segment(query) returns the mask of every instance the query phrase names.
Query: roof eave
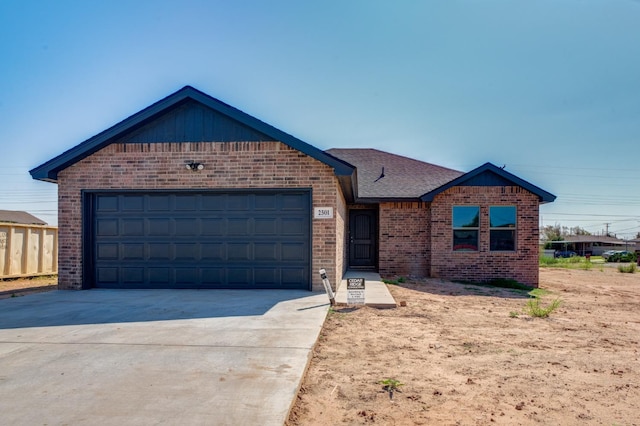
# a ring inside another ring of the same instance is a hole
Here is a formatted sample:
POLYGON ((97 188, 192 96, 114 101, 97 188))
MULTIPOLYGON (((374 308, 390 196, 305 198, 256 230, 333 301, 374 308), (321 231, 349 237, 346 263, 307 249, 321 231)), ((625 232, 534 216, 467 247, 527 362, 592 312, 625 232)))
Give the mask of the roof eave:
POLYGON ((420 202, 424 201, 417 197, 359 197, 355 199, 355 203, 362 204, 378 204, 388 202, 420 202))

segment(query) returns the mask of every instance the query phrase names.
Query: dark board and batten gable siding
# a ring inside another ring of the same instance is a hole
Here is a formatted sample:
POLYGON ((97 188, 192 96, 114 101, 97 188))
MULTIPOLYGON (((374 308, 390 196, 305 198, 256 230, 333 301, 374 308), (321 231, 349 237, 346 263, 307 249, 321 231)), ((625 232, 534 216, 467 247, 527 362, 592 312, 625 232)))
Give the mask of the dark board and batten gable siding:
POLYGON ((200 142, 207 141, 224 142, 239 141, 248 142, 271 141, 272 138, 233 119, 223 115, 193 100, 188 100, 150 123, 122 137, 119 142, 128 143, 193 142, 200 142))

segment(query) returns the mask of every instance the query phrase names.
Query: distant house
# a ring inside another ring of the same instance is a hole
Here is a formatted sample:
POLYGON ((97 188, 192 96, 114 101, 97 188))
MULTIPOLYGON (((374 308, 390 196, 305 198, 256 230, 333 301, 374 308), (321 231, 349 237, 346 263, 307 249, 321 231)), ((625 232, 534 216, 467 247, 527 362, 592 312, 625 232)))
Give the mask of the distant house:
POLYGON ((498 278, 511 278, 534 287, 538 285, 538 232, 539 204, 553 201, 556 196, 488 162, 466 173, 373 149, 334 149, 323 151, 199 91, 189 85, 30 171, 33 178, 58 184, 60 240, 59 288, 264 288, 322 290, 319 268, 325 269, 332 284, 340 282, 347 269, 378 270, 383 276, 408 275, 480 282, 498 278))
POLYGON ((0 222, 5 223, 10 223, 32 225, 47 225, 47 223, 40 219, 34 216, 29 213, 22 211, 0 210, 0 222))
POLYGON ((636 246, 633 240, 622 240, 612 236, 592 235, 574 235, 565 237, 562 241, 554 241, 550 242, 555 250, 570 250, 574 251, 579 255, 583 256, 587 254, 598 256, 606 251, 613 250, 624 250, 633 251, 636 246))

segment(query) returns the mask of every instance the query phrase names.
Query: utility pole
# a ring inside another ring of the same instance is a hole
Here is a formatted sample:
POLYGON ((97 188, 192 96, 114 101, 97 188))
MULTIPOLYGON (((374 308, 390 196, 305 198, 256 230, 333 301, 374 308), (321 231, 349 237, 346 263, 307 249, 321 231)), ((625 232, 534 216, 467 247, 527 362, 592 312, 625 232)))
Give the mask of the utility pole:
POLYGON ((607 223, 603 224, 606 226, 606 231, 605 235, 608 236, 609 236, 609 225, 612 223, 607 223))

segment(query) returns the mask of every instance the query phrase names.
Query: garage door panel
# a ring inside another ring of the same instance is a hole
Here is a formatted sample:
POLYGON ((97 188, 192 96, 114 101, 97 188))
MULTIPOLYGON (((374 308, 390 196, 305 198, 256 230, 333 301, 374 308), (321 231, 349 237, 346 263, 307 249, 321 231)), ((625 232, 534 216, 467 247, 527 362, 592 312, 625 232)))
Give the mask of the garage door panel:
POLYGON ((136 284, 140 285, 144 283, 144 267, 124 267, 120 270, 122 278, 121 276, 122 281, 126 284, 136 284))
POLYGON ((171 223, 170 219, 166 218, 151 218, 146 220, 147 230, 149 236, 169 236, 171 228, 171 223))
POLYGON ((117 243, 103 243, 97 245, 97 258, 100 260, 117 260, 119 251, 117 243))
POLYGON ((174 247, 175 247, 175 260, 182 261, 189 261, 193 262, 198 261, 200 257, 199 252, 199 245, 195 243, 176 243, 174 247))
POLYGON ((185 218, 183 219, 175 219, 175 236, 178 237, 191 236, 195 236, 200 233, 198 220, 194 218, 185 218))
POLYGON ((278 250, 279 248, 277 243, 265 242, 254 243, 254 260, 259 261, 274 261, 274 262, 278 260, 278 250))
POLYGON ((118 204, 119 197, 115 195, 101 195, 97 200, 95 204, 97 211, 102 212, 117 212, 119 209, 119 202, 118 204))
POLYGON ((251 260, 251 244, 248 242, 238 242, 234 243, 228 243, 226 246, 227 257, 226 260, 231 261, 247 261, 251 260))
POLYGON ((252 281, 252 270, 245 268, 227 268, 227 282, 235 287, 239 286, 243 288, 249 288, 252 281))
POLYGON ((278 269, 270 268, 254 268, 254 274, 255 282, 256 286, 261 287, 272 285, 278 281, 278 277, 279 273, 278 269))
POLYGON ((307 224, 304 218, 292 217, 285 217, 280 219, 281 221, 281 228, 280 232, 282 235, 293 236, 306 236, 306 228, 307 224))
POLYGON ((144 219, 121 219, 121 230, 120 235, 125 236, 143 236, 145 231, 144 226, 144 219))
POLYGON ((124 195, 121 200, 121 210, 125 212, 142 212, 144 209, 144 195, 124 195))
POLYGON ((224 219, 220 218, 205 218, 207 217, 201 219, 202 229, 202 235, 207 236, 220 236, 224 235, 225 223, 224 219))
POLYGON ((202 255, 202 261, 225 261, 224 250, 224 243, 204 243, 201 245, 202 255))
POLYGON ((170 211, 171 199, 165 195, 149 195, 147 198, 148 211, 153 212, 166 212, 170 211))
POLYGON ((202 196, 202 210, 209 211, 224 211, 226 207, 226 194, 206 194, 202 196))
POLYGON ((125 261, 132 260, 145 260, 145 255, 144 244, 140 243, 121 243, 121 260, 125 261))
POLYGON ((197 195, 175 195, 175 204, 174 209, 177 211, 190 211, 194 212, 198 210, 197 205, 197 195))
POLYGON ((276 236, 278 229, 278 222, 277 218, 267 218, 259 217, 254 219, 254 234, 262 236, 276 236))
POLYGON ((97 236, 117 236, 119 233, 118 219, 101 219, 97 221, 96 230, 97 236))
POLYGON ((187 193, 165 192, 108 194, 93 194, 92 210, 91 257, 94 286, 116 288, 289 288, 310 289, 311 213, 310 191, 247 191, 187 193))
POLYGON ((281 202, 282 202, 282 210, 289 210, 306 211, 308 208, 308 204, 305 199, 305 197, 301 194, 283 194, 281 202))
POLYGON ((282 261, 304 261, 306 257, 304 250, 304 243, 282 243, 280 252, 282 261))
POLYGON ((250 220, 247 218, 229 218, 226 223, 227 235, 234 236, 247 236, 251 234, 250 224, 250 220))
POLYGON ((228 194, 226 200, 226 206, 227 206, 226 210, 231 211, 241 211, 243 212, 249 210, 249 200, 250 194, 228 194))
POLYGON ((275 197, 270 194, 256 194, 254 201, 255 210, 269 211, 274 212, 277 208, 277 197, 275 197))
POLYGON ((97 278, 99 282, 107 285, 110 284, 116 284, 119 282, 118 267, 99 267, 96 272, 97 278))
POLYGON ((178 286, 183 285, 192 286, 199 282, 198 275, 198 269, 194 267, 186 267, 182 268, 175 268, 175 281, 178 286))
POLYGON ((303 268, 297 268, 293 267, 291 268, 282 268, 281 273, 281 280, 283 287, 288 288, 296 288, 297 283, 310 279, 307 275, 307 271, 303 268))
POLYGON ((168 261, 172 260, 172 245, 163 241, 162 243, 149 243, 147 247, 148 247, 148 260, 153 261, 168 261))
POLYGON ((216 268, 202 268, 202 282, 203 286, 212 285, 216 287, 221 287, 225 282, 225 272, 223 267, 216 268))
POLYGON ((152 267, 148 269, 148 281, 151 287, 159 286, 161 283, 163 288, 171 282, 171 270, 168 268, 152 267))

